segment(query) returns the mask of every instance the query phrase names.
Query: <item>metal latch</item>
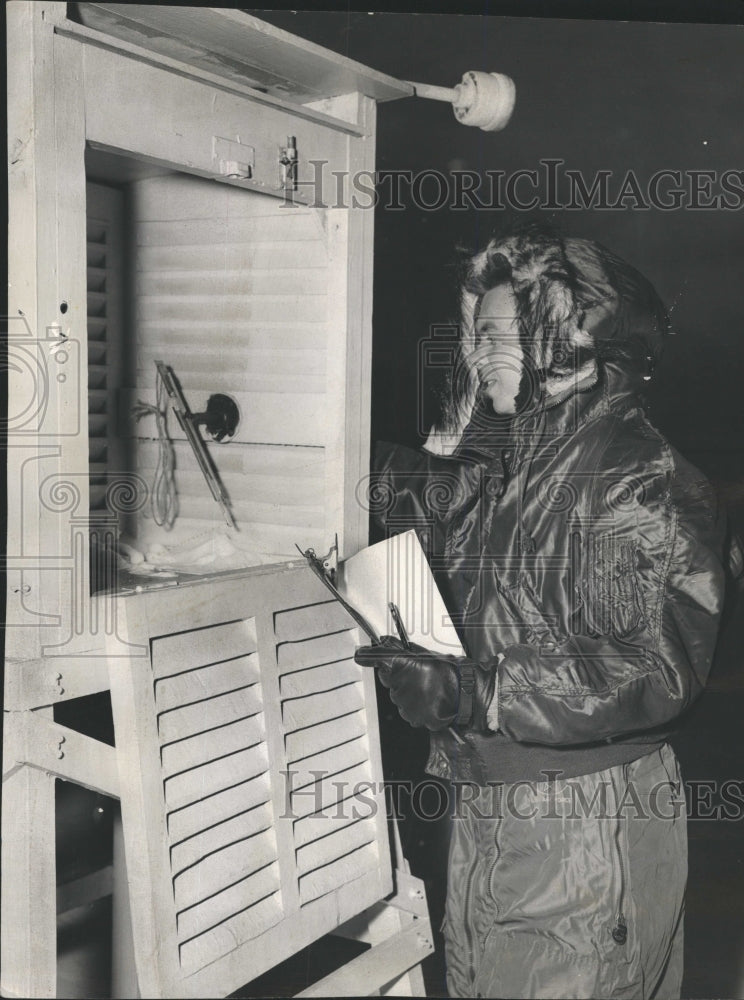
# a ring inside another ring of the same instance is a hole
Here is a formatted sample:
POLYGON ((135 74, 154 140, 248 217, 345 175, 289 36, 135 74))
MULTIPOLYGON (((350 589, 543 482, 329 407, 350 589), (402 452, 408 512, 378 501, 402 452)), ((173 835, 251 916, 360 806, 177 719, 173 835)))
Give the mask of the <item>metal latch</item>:
POLYGON ((252 179, 255 167, 255 148, 239 141, 231 140, 215 136, 213 140, 213 164, 220 176, 242 179, 252 179))
POLYGON ((296 191, 298 187, 298 182, 297 178, 298 170, 298 154, 295 136, 287 136, 287 145, 281 149, 281 153, 279 161, 282 166, 282 185, 286 191, 296 191))

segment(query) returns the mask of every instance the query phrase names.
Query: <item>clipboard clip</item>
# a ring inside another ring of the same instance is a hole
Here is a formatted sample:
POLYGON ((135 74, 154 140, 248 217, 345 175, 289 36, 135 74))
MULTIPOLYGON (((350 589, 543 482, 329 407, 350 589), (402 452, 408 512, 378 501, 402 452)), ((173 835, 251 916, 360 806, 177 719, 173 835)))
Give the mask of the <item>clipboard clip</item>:
POLYGON ((329 590, 337 601, 344 607, 354 621, 366 634, 374 644, 379 644, 380 640, 379 635, 361 613, 342 596, 337 587, 338 565, 338 539, 336 534, 334 543, 326 556, 318 557, 312 547, 304 550, 296 543, 296 548, 306 561, 313 572, 329 590))
POLYGON ((332 584, 334 588, 337 586, 338 564, 338 537, 336 533, 334 542, 329 551, 325 556, 319 557, 313 548, 308 548, 303 550, 296 543, 296 547, 300 553, 307 560, 311 567, 317 575, 322 575, 332 584))

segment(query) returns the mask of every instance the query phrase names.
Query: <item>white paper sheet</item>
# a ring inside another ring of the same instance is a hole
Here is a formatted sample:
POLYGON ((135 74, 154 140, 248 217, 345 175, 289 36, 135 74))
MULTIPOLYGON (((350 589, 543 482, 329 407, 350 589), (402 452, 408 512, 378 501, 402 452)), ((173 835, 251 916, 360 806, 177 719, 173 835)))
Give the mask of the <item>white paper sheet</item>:
POLYGON ((340 564, 338 589, 344 597, 360 611, 379 634, 398 635, 387 604, 392 601, 397 605, 410 640, 429 649, 447 654, 463 655, 464 651, 440 593, 415 531, 411 530, 362 550, 340 564))

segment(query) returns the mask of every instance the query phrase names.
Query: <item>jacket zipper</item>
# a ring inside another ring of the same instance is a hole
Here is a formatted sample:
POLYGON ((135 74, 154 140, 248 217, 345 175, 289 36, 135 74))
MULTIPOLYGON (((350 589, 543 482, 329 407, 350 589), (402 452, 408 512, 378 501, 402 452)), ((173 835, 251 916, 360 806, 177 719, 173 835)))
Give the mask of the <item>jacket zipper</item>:
MULTIPOLYGON (((616 920, 611 935, 616 944, 625 945, 628 934, 627 925, 623 911, 626 886, 626 877, 625 864, 621 841, 623 818, 619 811, 620 801, 615 783, 614 776, 611 771, 611 778, 615 795, 616 805, 618 809, 617 821, 614 833, 615 846, 618 860, 620 881, 619 887, 616 920)), ((627 772, 628 764, 622 764, 624 782, 626 787, 628 782, 627 772)))

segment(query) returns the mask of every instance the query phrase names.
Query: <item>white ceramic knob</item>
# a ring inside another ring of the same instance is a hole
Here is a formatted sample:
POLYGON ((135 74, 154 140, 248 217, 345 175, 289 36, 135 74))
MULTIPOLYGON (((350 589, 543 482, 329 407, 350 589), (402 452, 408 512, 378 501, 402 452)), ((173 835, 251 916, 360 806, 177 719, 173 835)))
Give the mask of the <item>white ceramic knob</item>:
POLYGON ((462 124, 478 126, 485 131, 496 131, 502 129, 510 119, 515 105, 516 88, 512 79, 504 74, 470 71, 464 74, 462 82, 454 88, 453 110, 456 117, 462 124))

